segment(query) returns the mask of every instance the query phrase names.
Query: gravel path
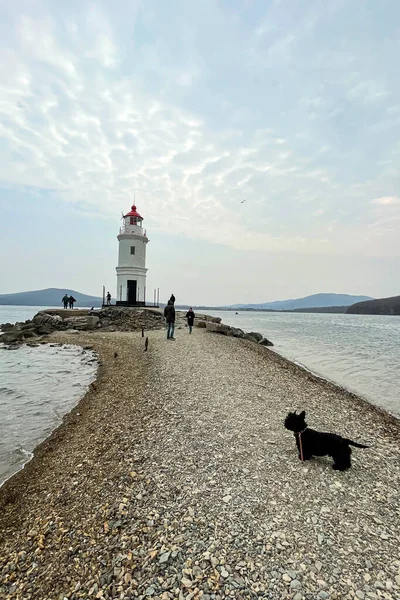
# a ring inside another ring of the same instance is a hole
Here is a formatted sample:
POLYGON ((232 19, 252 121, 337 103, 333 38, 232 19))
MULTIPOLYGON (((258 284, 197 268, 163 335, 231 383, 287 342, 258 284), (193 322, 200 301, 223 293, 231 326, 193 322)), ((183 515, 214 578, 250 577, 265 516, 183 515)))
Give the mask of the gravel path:
POLYGON ((191 336, 185 328, 176 332, 177 341, 166 341, 164 331, 149 331, 149 352, 143 353, 144 340, 136 333, 57 334, 58 341, 93 345, 103 361, 97 384, 49 440, 38 449, 35 459, 0 490, 0 598, 24 600, 166 598, 186 599, 261 598, 303 600, 400 598, 400 427, 396 421, 348 393, 316 379, 271 352, 252 343, 195 329, 191 336), (340 433, 371 445, 371 449, 353 451, 353 469, 342 474, 331 470, 331 459, 317 459, 303 465, 298 461, 293 435, 282 427, 287 411, 297 408, 306 409, 309 426, 340 433))

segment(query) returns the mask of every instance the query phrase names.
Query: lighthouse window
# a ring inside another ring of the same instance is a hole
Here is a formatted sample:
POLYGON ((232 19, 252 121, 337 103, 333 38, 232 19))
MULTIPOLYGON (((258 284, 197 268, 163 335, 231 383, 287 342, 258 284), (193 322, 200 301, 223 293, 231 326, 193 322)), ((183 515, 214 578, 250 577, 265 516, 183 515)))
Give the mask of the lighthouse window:
POLYGON ((135 248, 136 247, 132 246, 130 248, 130 253, 131 255, 135 255, 135 248))

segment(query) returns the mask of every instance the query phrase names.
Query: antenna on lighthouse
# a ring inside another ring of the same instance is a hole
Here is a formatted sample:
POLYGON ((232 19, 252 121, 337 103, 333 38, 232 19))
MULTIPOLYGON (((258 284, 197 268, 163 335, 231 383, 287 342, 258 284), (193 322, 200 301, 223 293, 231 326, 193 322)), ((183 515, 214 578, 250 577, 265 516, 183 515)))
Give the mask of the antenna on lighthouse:
POLYGON ((124 219, 124 214, 122 210, 121 209, 121 213, 122 217, 121 215, 121 220, 124 219))

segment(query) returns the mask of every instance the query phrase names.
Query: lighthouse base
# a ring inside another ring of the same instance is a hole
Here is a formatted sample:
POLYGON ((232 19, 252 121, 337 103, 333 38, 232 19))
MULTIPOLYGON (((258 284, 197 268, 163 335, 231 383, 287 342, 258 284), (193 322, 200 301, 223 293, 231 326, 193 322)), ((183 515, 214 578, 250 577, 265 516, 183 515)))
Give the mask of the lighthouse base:
POLYGON ((116 306, 131 307, 145 307, 146 305, 146 303, 142 301, 131 302, 127 301, 116 301, 116 306))

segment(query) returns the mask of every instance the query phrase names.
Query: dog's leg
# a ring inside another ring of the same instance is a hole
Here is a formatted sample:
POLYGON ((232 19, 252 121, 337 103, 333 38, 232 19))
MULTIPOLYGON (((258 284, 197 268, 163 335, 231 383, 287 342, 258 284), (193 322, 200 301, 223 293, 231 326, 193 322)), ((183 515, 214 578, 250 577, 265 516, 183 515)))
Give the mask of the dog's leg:
POLYGON ((334 462, 332 467, 334 470, 345 471, 351 467, 351 449, 349 446, 345 446, 340 449, 340 451, 332 455, 334 462))

